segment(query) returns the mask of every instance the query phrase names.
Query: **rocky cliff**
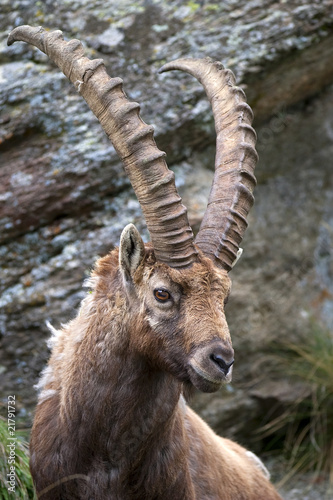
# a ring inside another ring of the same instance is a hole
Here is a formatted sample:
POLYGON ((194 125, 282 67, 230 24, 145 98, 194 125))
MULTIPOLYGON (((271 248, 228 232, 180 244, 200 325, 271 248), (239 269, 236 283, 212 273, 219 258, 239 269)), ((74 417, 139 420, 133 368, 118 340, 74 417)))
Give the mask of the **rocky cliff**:
POLYGON ((197 228, 202 217, 211 183, 214 160, 214 128, 210 107, 198 82, 183 74, 158 75, 158 68, 167 61, 180 57, 210 57, 220 60, 234 71, 254 110, 260 160, 257 170, 256 202, 250 216, 250 226, 243 243, 244 255, 232 272, 233 292, 226 310, 236 353, 234 382, 225 394, 204 395, 196 400, 195 405, 213 426, 226 434, 245 438, 251 428, 248 423, 259 421, 265 408, 280 400, 292 398, 296 389, 282 376, 272 379, 264 359, 273 341, 293 338, 296 342, 311 334, 315 322, 333 330, 333 86, 333 1, 282 0, 172 1, 63 1, 2 0, 0 7, 0 241, 1 245, 0 352, 1 397, 16 393, 21 416, 30 419, 36 398, 33 386, 48 356, 45 340, 48 336, 45 320, 58 326, 73 316, 84 294, 82 283, 96 259, 117 245, 122 227, 133 221, 147 240, 148 236, 141 212, 113 148, 94 117, 63 75, 40 52, 24 44, 7 47, 6 38, 11 29, 21 24, 42 25, 46 28, 62 30, 66 38, 78 38, 84 42, 88 57, 103 57, 110 75, 122 77, 128 97, 141 103, 141 115, 147 123, 154 124, 158 146, 167 152, 168 165, 175 170, 179 189, 189 210, 190 222, 197 228))

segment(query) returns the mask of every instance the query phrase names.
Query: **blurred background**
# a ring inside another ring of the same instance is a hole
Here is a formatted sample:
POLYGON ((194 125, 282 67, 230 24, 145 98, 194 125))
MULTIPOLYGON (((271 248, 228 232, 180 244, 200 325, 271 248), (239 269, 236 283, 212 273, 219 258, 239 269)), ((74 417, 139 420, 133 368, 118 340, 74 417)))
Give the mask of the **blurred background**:
POLYGON ((0 0, 0 284, 1 288, 0 307, 0 414, 6 418, 7 396, 16 394, 18 427, 29 430, 37 397, 33 387, 49 355, 45 342, 49 335, 45 322, 50 321, 56 328, 73 317, 85 293, 81 286, 97 258, 117 246, 122 228, 132 221, 147 241, 149 237, 141 211, 116 154, 97 121, 70 83, 40 51, 20 42, 7 48, 7 34, 16 26, 25 24, 63 30, 65 38, 80 38, 90 58, 103 58, 110 76, 121 76, 128 97, 140 103, 142 119, 155 127, 156 144, 167 153, 168 166, 176 172, 176 182, 189 213, 190 222, 197 231, 206 205, 214 168, 215 134, 211 109, 200 84, 190 76, 177 72, 158 75, 158 70, 165 62, 181 57, 212 57, 233 70, 254 111, 260 161, 256 170, 258 185, 243 245, 244 254, 232 273, 233 291, 226 310, 236 356, 233 383, 217 394, 198 394, 191 404, 217 432, 237 440, 260 454, 267 462, 286 499, 332 498, 333 470, 333 79, 333 0, 227 0, 223 2, 211 0, 66 1, 0 0))

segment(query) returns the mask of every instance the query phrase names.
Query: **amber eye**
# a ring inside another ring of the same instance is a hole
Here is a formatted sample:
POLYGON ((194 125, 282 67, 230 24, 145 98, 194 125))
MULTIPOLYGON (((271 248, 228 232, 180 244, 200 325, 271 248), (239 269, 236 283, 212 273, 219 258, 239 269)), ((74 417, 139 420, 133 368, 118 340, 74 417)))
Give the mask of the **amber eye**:
POLYGON ((170 293, 166 290, 162 289, 155 289, 153 293, 154 293, 154 296, 157 301, 163 303, 169 300, 171 297, 170 293))

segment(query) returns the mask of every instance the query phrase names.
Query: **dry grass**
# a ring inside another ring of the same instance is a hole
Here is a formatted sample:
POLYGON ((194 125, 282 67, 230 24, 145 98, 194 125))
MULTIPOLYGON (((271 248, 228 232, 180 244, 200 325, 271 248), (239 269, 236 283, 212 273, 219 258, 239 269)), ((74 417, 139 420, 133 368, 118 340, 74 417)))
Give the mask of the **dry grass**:
POLYGON ((332 486, 333 484, 333 334, 315 327, 311 338, 305 339, 299 344, 284 344, 279 346, 279 352, 274 357, 276 367, 292 380, 303 383, 305 389, 294 402, 286 407, 282 413, 265 424, 260 430, 260 435, 264 438, 283 433, 284 437, 284 451, 287 458, 287 473, 284 479, 284 483, 298 472, 313 471, 318 476, 323 473, 328 474, 332 486))

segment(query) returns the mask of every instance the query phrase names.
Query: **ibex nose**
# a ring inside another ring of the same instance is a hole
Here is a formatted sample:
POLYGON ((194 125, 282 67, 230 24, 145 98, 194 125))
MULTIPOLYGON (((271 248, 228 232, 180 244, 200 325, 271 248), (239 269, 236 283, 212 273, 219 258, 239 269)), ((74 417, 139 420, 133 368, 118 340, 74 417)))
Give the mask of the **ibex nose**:
MULTIPOLYGON (((189 364, 196 374, 193 379, 197 379, 198 374, 207 381, 217 384, 222 384, 223 382, 231 380, 231 368, 234 362, 234 351, 229 343, 220 341, 214 341, 207 345, 198 348, 193 354, 189 361, 189 364)), ((199 386, 200 382, 196 384, 199 386)))
POLYGON ((210 355, 210 359, 215 363, 216 363, 221 370, 222 370, 225 375, 227 375, 228 372, 230 367, 233 365, 234 361, 234 359, 228 362, 223 358, 221 354, 216 354, 214 353, 210 355))

